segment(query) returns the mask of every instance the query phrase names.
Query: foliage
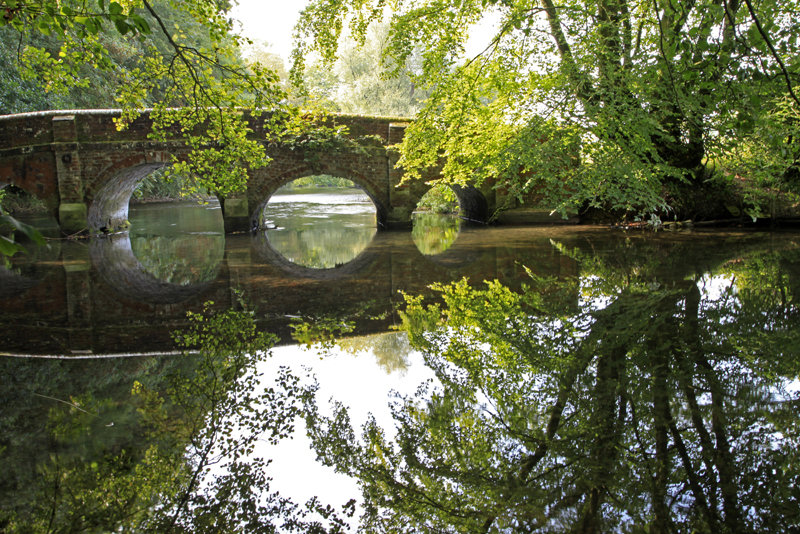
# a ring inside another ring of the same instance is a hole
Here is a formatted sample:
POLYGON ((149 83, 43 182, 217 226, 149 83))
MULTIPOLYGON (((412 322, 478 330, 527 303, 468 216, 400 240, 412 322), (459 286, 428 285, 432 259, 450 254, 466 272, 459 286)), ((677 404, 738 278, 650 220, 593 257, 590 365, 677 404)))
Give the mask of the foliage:
MULTIPOLYGON (((301 405, 299 379, 283 367, 267 383, 259 370, 276 338, 258 331, 251 312, 230 310, 213 314, 206 312, 189 314, 190 327, 175 336, 183 351, 184 366, 160 377, 146 377, 133 383, 125 406, 134 406, 128 416, 139 441, 133 450, 110 448, 90 456, 67 457, 56 453, 39 467, 43 479, 36 500, 30 504, 26 514, 6 519, 5 530, 11 532, 50 531, 221 532, 339 532, 346 526, 334 511, 313 500, 301 507, 271 491, 266 469, 270 461, 259 456, 255 446, 261 441, 273 444, 290 435, 301 405)), ((58 405, 51 411, 48 423, 55 441, 62 444, 83 442, 88 434, 104 428, 98 415, 107 414, 113 401, 87 395, 58 405)))
POLYGON ((421 198, 416 208, 421 211, 428 211, 439 214, 457 213, 459 209, 458 200, 452 188, 445 184, 437 183, 421 198))
MULTIPOLYGON (((601 258, 586 267, 579 292, 570 282, 557 286, 580 305, 562 306, 563 298, 550 299, 554 283, 534 277, 517 293, 495 281, 474 289, 465 282, 434 286, 442 302, 431 304, 421 297, 407 296, 402 325, 438 379, 420 386, 416 394, 393 400, 394 430, 380 427, 373 418, 357 433, 350 423, 347 407, 334 403, 332 415, 325 415, 314 401, 307 404, 307 424, 320 460, 360 480, 364 501, 363 529, 372 532, 490 532, 573 531, 724 532, 790 530, 799 527, 793 510, 799 502, 797 395, 788 388, 800 369, 797 305, 793 297, 772 314, 773 298, 794 293, 796 268, 782 269, 788 277, 748 276, 747 295, 721 277, 683 272, 659 279, 653 269, 626 258, 627 269, 615 269, 601 258)), ((772 272, 797 254, 767 253, 772 272)), ((758 254, 749 267, 734 263, 737 272, 757 273, 765 260, 758 254)))
POLYGON ((266 213, 281 229, 268 232, 259 238, 268 241, 268 246, 294 264, 314 269, 331 269, 341 267, 358 257, 369 245, 375 235, 374 214, 364 212, 320 220, 318 207, 310 210, 310 215, 302 216, 298 214, 291 221, 272 216, 268 207, 266 213))
POLYGON ((5 189, 0 189, 0 258, 10 256, 26 249, 15 238, 16 232, 20 233, 38 245, 45 245, 45 240, 41 233, 35 228, 18 220, 7 213, 4 208, 3 203, 6 193, 5 189))
MULTIPOLYGON (((677 184, 691 192, 703 184, 713 169, 708 157, 726 155, 758 127, 781 133, 781 119, 775 118, 781 101, 799 102, 793 86, 798 67, 798 4, 792 0, 718 2, 713 0, 683 2, 626 0, 554 1, 430 0, 386 3, 381 0, 315 0, 305 10, 298 26, 298 66, 303 55, 314 51, 330 62, 336 55, 343 29, 349 27, 356 41, 363 42, 370 22, 388 17, 390 26, 386 52, 390 69, 403 65, 422 47, 420 69, 411 80, 432 93, 405 135, 400 163, 411 177, 439 164, 444 155, 443 179, 451 183, 480 182, 492 178, 517 196, 539 193, 549 207, 564 213, 575 207, 598 207, 629 216, 670 213, 670 193, 677 184), (471 26, 490 14, 498 21, 484 49, 472 57, 463 58, 471 26)), ((788 156, 782 163, 797 161, 797 138, 778 135, 775 139, 788 156)), ((707 215, 715 208, 706 201, 707 215)))
POLYGON ((457 239, 460 228, 460 221, 457 217, 432 213, 415 213, 412 219, 413 225, 411 235, 413 241, 419 251, 424 255, 430 256, 442 253, 449 249, 457 239))
POLYGON ((372 354, 379 365, 389 374, 397 372, 405 372, 408 367, 408 357, 412 350, 407 337, 404 332, 386 332, 365 336, 356 336, 338 339, 336 343, 339 348, 353 355, 360 355, 364 353, 372 354))
POLYGON ((774 218, 781 207, 775 204, 797 204, 800 199, 800 154, 792 148, 800 137, 800 105, 786 95, 767 104, 767 112, 748 119, 752 122, 746 134, 738 137, 727 150, 719 152, 719 161, 715 162, 721 168, 724 179, 732 181, 736 187, 742 190, 743 210, 754 219, 765 216, 774 218))
POLYGON ((337 338, 353 331, 355 326, 352 320, 343 319, 336 316, 322 316, 318 317, 310 318, 305 317, 293 318, 291 323, 292 333, 292 339, 306 348, 318 345, 323 351, 328 352, 336 345, 337 338))
POLYGON ((284 86, 288 83, 289 76, 284 63, 284 59, 279 55, 270 51, 270 44, 262 40, 254 40, 243 47, 242 55, 244 60, 248 65, 259 64, 270 69, 276 73, 284 86))
POLYGON ((191 149, 191 160, 175 163, 171 171, 197 178, 188 186, 193 192, 213 191, 224 198, 243 188, 247 167, 260 167, 268 162, 262 143, 254 138, 243 110, 249 108, 256 117, 266 108, 274 112, 266 121, 267 137, 289 118, 281 102, 285 97, 274 72, 257 64, 247 66, 240 60, 239 49, 244 40, 232 33, 227 3, 208 0, 177 2, 144 0, 100 2, 40 0, 29 2, 2 0, 0 7, 5 16, 0 21, 3 32, 16 34, 21 76, 57 95, 73 95, 56 103, 68 102, 88 89, 103 91, 90 103, 104 107, 115 101, 123 108, 119 128, 125 128, 145 108, 152 108, 156 139, 166 139, 178 133, 191 149))
POLYGON ((293 76, 300 86, 300 92, 305 96, 304 100, 316 102, 325 109, 347 113, 414 117, 429 92, 419 87, 412 77, 414 72, 418 72, 420 57, 415 53, 406 60, 403 68, 395 68, 396 76, 388 76, 383 73, 384 68, 392 68, 393 60, 386 55, 389 39, 389 24, 373 24, 362 41, 344 38, 341 43, 339 56, 332 65, 322 60, 313 61, 306 66, 296 65, 293 76))
POLYGON ((167 173, 166 169, 162 168, 148 175, 138 183, 132 195, 132 200, 144 201, 149 200, 176 200, 185 196, 187 189, 185 182, 187 178, 183 176, 167 173))
POLYGON ((183 239, 161 236, 135 236, 130 236, 131 249, 144 270, 158 280, 178 285, 189 285, 212 281, 217 278, 224 253, 224 237, 220 235, 193 235, 183 239))
POLYGON ((352 181, 345 178, 341 178, 325 174, 317 175, 302 177, 291 182, 284 187, 291 189, 297 188, 318 187, 345 188, 351 188, 356 187, 352 181))

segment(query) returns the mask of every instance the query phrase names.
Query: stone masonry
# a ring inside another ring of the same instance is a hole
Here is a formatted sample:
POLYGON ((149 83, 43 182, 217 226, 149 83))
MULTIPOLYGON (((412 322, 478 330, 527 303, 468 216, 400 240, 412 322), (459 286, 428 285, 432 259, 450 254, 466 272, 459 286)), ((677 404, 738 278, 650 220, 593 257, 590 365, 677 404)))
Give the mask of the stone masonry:
MULTIPOLYGON (((156 141, 150 138, 153 123, 146 111, 126 129, 119 131, 114 121, 119 115, 119 110, 82 110, 77 111, 50 111, 0 116, 0 186, 12 184, 43 200, 59 222, 63 232, 68 234, 84 231, 96 232, 124 227, 127 221, 129 199, 139 181, 159 168, 187 157, 189 150, 177 135, 167 141, 156 141)), ((379 228, 409 227, 411 214, 419 200, 429 187, 423 183, 401 185, 402 171, 394 167, 398 156, 392 146, 402 140, 406 122, 401 119, 333 114, 328 120, 331 124, 348 126, 349 135, 356 143, 325 154, 309 154, 295 146, 276 144, 268 146, 267 151, 272 161, 267 167, 250 171, 246 191, 236 198, 221 199, 226 232, 257 229, 261 226, 263 206, 279 187, 297 178, 317 174, 327 174, 351 180, 364 190, 375 204, 379 228)), ((465 217, 485 221, 493 206, 492 197, 472 188, 457 191, 465 217)), ((251 119, 251 126, 257 135, 263 128, 263 119, 251 119)))

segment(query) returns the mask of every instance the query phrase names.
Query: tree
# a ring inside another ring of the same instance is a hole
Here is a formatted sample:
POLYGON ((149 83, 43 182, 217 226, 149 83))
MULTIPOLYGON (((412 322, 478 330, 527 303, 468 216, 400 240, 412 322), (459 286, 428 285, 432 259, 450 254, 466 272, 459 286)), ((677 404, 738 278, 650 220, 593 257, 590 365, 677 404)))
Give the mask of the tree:
MULTIPOLYGON (((436 287, 441 303, 408 296, 401 317, 413 345, 419 348, 438 380, 422 385, 416 394, 392 400, 394 429, 386 429, 369 419, 357 435, 345 407, 335 404, 329 416, 314 401, 306 404, 308 428, 320 460, 360 480, 364 502, 363 529, 373 532, 603 532, 607 531, 700 532, 784 531, 798 528, 796 514, 786 512, 797 507, 797 399, 787 389, 800 370, 793 277, 749 275, 745 297, 723 277, 715 277, 720 291, 704 292, 710 277, 689 267, 676 272, 651 258, 657 247, 621 257, 618 249, 592 259, 576 250, 571 253, 582 260, 582 276, 577 287, 574 279, 556 283, 535 278, 518 293, 494 281, 473 289, 464 281, 436 287), (782 313, 769 313, 775 297, 784 294, 782 313)), ((752 273, 766 263, 774 273, 795 253, 783 251, 753 254, 750 268, 747 258, 736 258, 735 272, 752 273)), ((680 245, 660 253, 670 257, 687 252, 680 245)))
POLYGON ((311 62, 301 73, 297 72, 302 89, 312 101, 317 101, 326 109, 347 113, 408 117, 414 117, 427 95, 427 91, 419 87, 413 78, 414 72, 419 73, 419 51, 412 52, 402 65, 392 69, 395 75, 388 75, 382 71, 395 63, 387 54, 389 42, 389 25, 376 23, 372 25, 361 43, 351 38, 341 38, 341 53, 333 65, 319 59, 311 62))
POLYGON ((456 183, 481 182, 492 177, 518 197, 535 191, 553 209, 597 207, 625 216, 713 215, 717 207, 705 197, 716 163, 722 164, 745 138, 773 153, 783 153, 781 165, 796 169, 800 150, 796 136, 788 135, 775 112, 781 105, 792 109, 792 117, 800 106, 795 88, 798 78, 798 3, 791 1, 694 0, 687 2, 620 0, 566 1, 426 0, 419 2, 393 2, 391 14, 383 1, 315 0, 304 12, 298 27, 298 38, 297 64, 302 66, 302 55, 314 50, 332 62, 343 27, 348 27, 363 42, 369 22, 389 16, 390 26, 387 53, 395 65, 403 65, 417 45, 423 48, 421 70, 413 81, 433 92, 404 138, 400 163, 411 177, 439 164, 444 153, 443 180, 456 183), (479 54, 464 60, 465 46, 471 26, 490 13, 500 17, 493 36, 479 54), (768 144, 750 136, 766 126, 776 133, 768 144), (579 146, 580 166, 572 160, 579 146))
POLYGON ((41 84, 49 90, 64 93, 73 87, 86 87, 91 84, 85 66, 93 73, 101 72, 104 79, 114 79, 118 91, 113 97, 122 109, 119 125, 122 129, 145 108, 152 108, 156 137, 164 137, 177 128, 193 150, 190 161, 175 164, 173 172, 195 177, 199 190, 213 191, 224 198, 242 189, 246 178, 246 168, 264 166, 268 161, 261 140, 253 139, 244 111, 257 115, 268 109, 274 113, 267 134, 272 135, 285 123, 287 107, 281 104, 285 96, 274 72, 258 64, 246 66, 240 59, 239 50, 244 40, 231 32, 232 21, 227 17, 228 3, 215 0, 195 0, 184 2, 137 0, 128 2, 72 0, 63 1, 47 0, 2 0, 0 24, 17 33, 20 60, 28 76, 38 74, 41 84), (41 36, 54 37, 42 48, 41 36), (120 49, 125 46, 132 47, 133 54, 120 49))

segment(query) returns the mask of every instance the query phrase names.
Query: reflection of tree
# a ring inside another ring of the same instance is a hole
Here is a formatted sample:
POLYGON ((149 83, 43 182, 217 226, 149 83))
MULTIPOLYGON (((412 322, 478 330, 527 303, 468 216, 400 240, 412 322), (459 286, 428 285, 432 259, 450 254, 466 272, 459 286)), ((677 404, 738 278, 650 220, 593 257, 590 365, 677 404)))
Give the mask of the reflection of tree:
POLYGON ((406 334, 401 332, 388 332, 384 333, 365 336, 357 336, 339 339, 336 344, 344 350, 353 354, 370 353, 374 356, 377 362, 387 373, 398 372, 404 372, 408 367, 408 357, 412 349, 406 334))
POLYGON ((146 236, 131 236, 131 249, 145 270, 157 279, 174 284, 185 285, 215 280, 224 252, 224 235, 192 235, 178 237, 146 236))
POLYGON ((435 255, 444 252, 450 248, 455 241, 458 235, 460 226, 460 220, 454 216, 426 213, 416 213, 413 220, 412 239, 420 252, 425 255, 435 255))
POLYGON ((312 402, 307 406, 310 433, 321 459, 360 479, 365 501, 364 526, 374 530, 490 532, 647 530, 653 532, 694 531, 785 531, 800 528, 795 511, 799 505, 798 402, 785 388, 800 370, 800 342, 795 301, 787 298, 781 316, 771 313, 774 302, 765 296, 789 292, 787 278, 769 278, 769 284, 751 284, 753 293, 745 298, 727 278, 697 275, 684 279, 677 271, 659 279, 652 267, 629 259, 625 270, 614 275, 608 262, 592 264, 602 271, 586 279, 580 310, 553 304, 540 280, 516 293, 495 282, 476 290, 463 282, 438 287, 444 305, 426 305, 422 298, 408 297, 403 319, 413 344, 420 348, 439 381, 392 405, 397 435, 392 439, 371 419, 358 440, 343 406, 337 405, 333 417, 324 416, 312 402), (773 333, 779 333, 779 343, 767 341, 773 333))
POLYGON ((53 445, 50 458, 40 459, 36 468, 40 476, 28 506, 8 510, 0 523, 8 532, 71 531, 227 532, 322 531, 342 525, 336 514, 313 501, 301 508, 270 490, 266 470, 269 460, 253 456, 257 440, 275 443, 290 434, 300 409, 298 379, 282 368, 269 388, 263 385, 255 367, 268 356, 274 337, 258 332, 250 313, 229 311, 220 314, 190 314, 191 327, 176 339, 186 349, 181 366, 162 376, 156 374, 133 384, 131 396, 125 404, 91 396, 76 397, 55 404, 49 414, 49 438, 53 445), (120 413, 114 421, 136 437, 126 446, 103 446, 102 433, 115 431, 100 415, 108 415, 112 403, 120 413), (76 451, 69 455, 60 453, 66 446, 76 451))
POLYGON ((267 233, 270 244, 274 249, 293 263, 310 268, 332 268, 345 264, 357 257, 370 243, 376 231, 375 226, 359 224, 351 225, 341 216, 334 220, 319 219, 307 226, 293 229, 279 230, 272 230, 267 233))

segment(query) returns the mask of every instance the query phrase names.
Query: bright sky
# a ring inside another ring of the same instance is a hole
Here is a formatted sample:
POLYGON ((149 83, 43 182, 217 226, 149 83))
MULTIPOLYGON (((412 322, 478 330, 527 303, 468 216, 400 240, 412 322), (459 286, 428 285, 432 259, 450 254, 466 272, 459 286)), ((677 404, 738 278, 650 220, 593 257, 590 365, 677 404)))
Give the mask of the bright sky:
MULTIPOLYGON (((292 33, 295 25, 303 8, 309 4, 310 0, 239 0, 231 12, 232 16, 241 23, 241 34, 254 40, 265 41, 271 45, 270 51, 279 55, 288 63, 289 58, 292 47, 292 33)), ((489 15, 480 23, 473 27, 470 41, 467 45, 467 57, 473 55, 481 51, 489 43, 499 16, 495 13, 489 15)))
POLYGON ((302 10, 309 2, 309 0, 239 0, 239 4, 234 7, 231 13, 241 24, 241 34, 255 40, 265 41, 272 45, 269 50, 281 56, 287 62, 292 48, 292 32, 302 10))

